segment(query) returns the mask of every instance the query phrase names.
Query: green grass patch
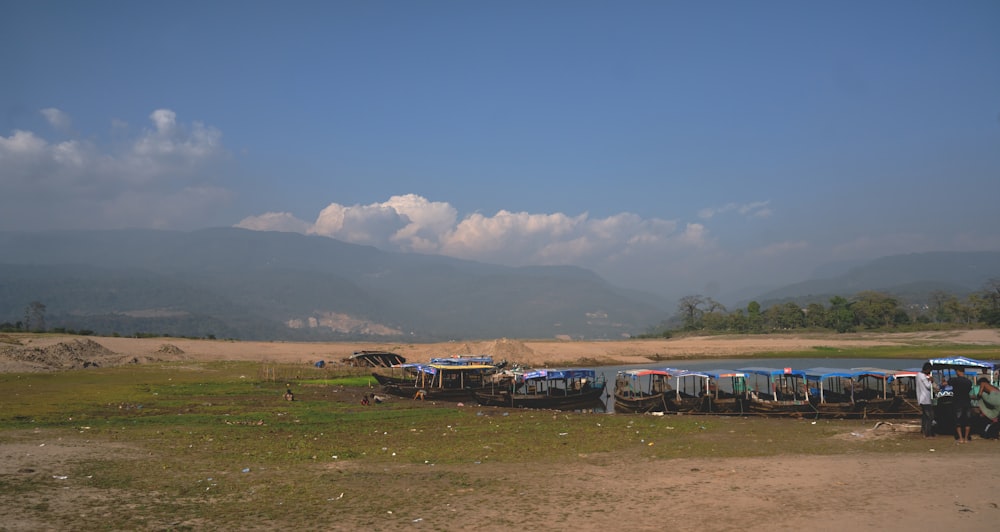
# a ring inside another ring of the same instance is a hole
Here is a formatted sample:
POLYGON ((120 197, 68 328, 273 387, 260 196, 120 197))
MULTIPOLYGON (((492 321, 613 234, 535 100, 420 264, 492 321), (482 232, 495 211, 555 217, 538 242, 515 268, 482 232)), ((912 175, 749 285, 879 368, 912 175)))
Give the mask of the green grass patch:
POLYGON ((307 374, 296 380, 266 378, 259 364, 216 362, 150 365, 56 373, 0 375, 6 393, 0 399, 0 444, 25 463, 0 476, 0 503, 19 508, 19 514, 60 529, 203 529, 236 527, 232 515, 258 526, 316 527, 316 517, 333 511, 351 516, 350 526, 388 529, 387 501, 417 501, 427 515, 447 515, 451 496, 482 493, 484 505, 490 492, 517 493, 522 471, 597 463, 621 456, 652 460, 873 452, 927 453, 921 438, 863 440, 840 437, 871 428, 873 422, 685 416, 613 415, 503 409, 398 398, 363 407, 357 399, 373 390, 365 376, 353 371, 307 374), (86 504, 60 505, 58 496, 68 492, 86 504), (297 399, 288 403, 281 396, 290 383, 297 399), (492 467, 490 475, 476 473, 478 467, 492 467), (388 493, 391 497, 368 497, 369 493, 388 493))

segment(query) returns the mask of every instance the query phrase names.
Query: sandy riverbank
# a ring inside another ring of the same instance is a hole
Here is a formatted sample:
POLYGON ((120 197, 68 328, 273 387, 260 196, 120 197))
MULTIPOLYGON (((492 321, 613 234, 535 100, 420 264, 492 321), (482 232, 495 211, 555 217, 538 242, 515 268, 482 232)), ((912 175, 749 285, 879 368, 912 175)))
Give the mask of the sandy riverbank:
POLYGON ((532 366, 640 364, 674 359, 746 356, 763 352, 801 351, 819 347, 841 349, 880 346, 917 346, 954 344, 992 346, 1000 346, 1000 330, 970 330, 965 331, 893 333, 705 336, 695 336, 666 339, 599 341, 520 340, 506 339, 436 343, 354 342, 256 342, 170 338, 129 338, 17 335, 4 335, 8 343, 0 344, 0 372, 38 371, 46 369, 72 369, 85 364, 88 355, 105 365, 160 360, 241 360, 307 364, 320 360, 331 362, 341 360, 360 350, 388 350, 399 354, 414 362, 424 362, 434 357, 468 354, 489 354, 495 358, 532 366))

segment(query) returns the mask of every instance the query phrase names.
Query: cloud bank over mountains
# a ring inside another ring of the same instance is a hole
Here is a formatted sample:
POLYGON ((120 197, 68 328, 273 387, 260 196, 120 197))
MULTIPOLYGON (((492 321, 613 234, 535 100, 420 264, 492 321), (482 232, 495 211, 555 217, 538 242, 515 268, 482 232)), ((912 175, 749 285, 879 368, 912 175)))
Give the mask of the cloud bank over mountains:
POLYGON ((708 249, 714 246, 705 227, 697 223, 683 224, 675 220, 645 219, 628 212, 602 218, 592 218, 586 213, 574 216, 561 213, 547 214, 501 211, 491 215, 473 213, 461 217, 456 209, 446 202, 432 201, 414 193, 392 197, 381 203, 348 206, 332 203, 320 212, 314 223, 301 220, 288 213, 269 213, 244 219, 236 226, 248 229, 290 231, 320 235, 359 244, 365 244, 389 250, 435 254, 514 266, 575 264, 592 266, 627 262, 630 258, 657 250, 661 253, 686 252, 708 249))
MULTIPOLYGON (((393 251, 437 254, 511 266, 542 265, 574 265, 589 268, 618 285, 661 292, 664 285, 679 286, 682 293, 711 292, 739 260, 723 249, 707 224, 738 216, 748 221, 765 219, 772 214, 771 202, 729 203, 699 211, 697 221, 642 216, 628 211, 596 218, 587 213, 538 213, 509 211, 462 213, 448 202, 409 193, 392 196, 381 202, 347 205, 331 202, 309 221, 288 212, 269 212, 245 217, 235 225, 240 228, 319 235, 393 251)), ((163 108, 152 111, 140 129, 114 118, 105 136, 78 133, 71 115, 53 106, 38 111, 39 122, 51 127, 49 137, 19 128, 0 138, 0 180, 5 192, 0 202, 0 228, 37 230, 131 228, 188 229, 233 224, 235 217, 226 218, 220 213, 246 211, 231 206, 240 195, 240 161, 225 148, 221 130, 197 121, 184 123, 173 110, 163 108)), ((767 259, 784 250, 800 250, 804 242, 771 244, 767 259)))
MULTIPOLYGON (((887 228, 852 216, 831 220, 811 212, 825 205, 823 197, 812 204, 795 204, 783 199, 751 198, 744 202, 721 201, 671 218, 644 215, 626 210, 595 217, 581 207, 581 213, 530 212, 501 209, 491 212, 462 212, 446 198, 428 198, 415 189, 373 203, 344 204, 333 199, 313 217, 286 211, 265 211, 274 199, 268 196, 252 198, 246 170, 254 161, 230 153, 218 128, 196 121, 184 123, 172 109, 160 108, 146 115, 146 125, 137 128, 119 119, 111 120, 106 135, 82 134, 72 116, 56 107, 37 110, 38 128, 51 128, 47 135, 19 128, 0 138, 0 230, 155 228, 184 230, 232 225, 253 230, 281 231, 323 236, 391 251, 435 254, 511 266, 544 265, 575 265, 590 269, 617 285, 671 296, 700 294, 716 297, 747 287, 785 284, 807 279, 818 265, 909 252, 983 250, 1000 248, 998 236, 963 226, 956 232, 935 235, 900 222, 887 228)), ((524 189, 517 192, 530 196, 534 190, 524 189)))

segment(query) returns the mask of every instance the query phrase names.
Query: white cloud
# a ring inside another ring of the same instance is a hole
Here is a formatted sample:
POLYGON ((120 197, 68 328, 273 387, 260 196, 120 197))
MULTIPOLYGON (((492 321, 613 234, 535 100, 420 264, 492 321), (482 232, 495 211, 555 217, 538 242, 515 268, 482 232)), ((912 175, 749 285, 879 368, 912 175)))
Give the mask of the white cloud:
POLYGON ((45 108, 40 111, 52 127, 61 132, 67 132, 70 130, 72 122, 68 114, 56 108, 45 108))
POLYGON ((531 213, 502 210, 492 215, 473 212, 460 219, 455 208, 446 202, 434 202, 415 194, 393 196, 386 202, 348 206, 332 203, 322 210, 315 223, 310 225, 288 213, 269 213, 244 219, 237 226, 250 229, 293 231, 323 235, 354 243, 373 245, 387 250, 424 252, 513 266, 578 264, 619 280, 640 278, 639 282, 653 281, 665 271, 655 266, 678 267, 693 272, 700 271, 698 257, 717 257, 719 252, 707 228, 697 223, 681 224, 676 221, 642 217, 633 213, 621 213, 602 218, 592 218, 586 213, 573 216, 562 213, 531 213))
POLYGON ((284 212, 269 212, 258 216, 247 217, 240 221, 236 226, 241 228, 262 231, 269 231, 290 232, 305 233, 309 232, 312 227, 310 223, 299 219, 290 213, 284 212))
POLYGON ((760 201, 743 204, 729 203, 721 207, 709 207, 701 209, 698 213, 698 217, 704 219, 710 219, 718 215, 734 212, 749 218, 767 218, 773 214, 769 207, 770 201, 760 201))
MULTIPOLYGON (((0 227, 16 226, 27 212, 40 224, 37 228, 70 226, 81 228, 112 227, 171 227, 195 226, 232 198, 230 192, 213 183, 216 164, 227 157, 218 130, 196 122, 188 126, 178 121, 175 112, 160 108, 149 116, 153 127, 130 136, 125 126, 117 120, 113 129, 120 143, 103 145, 94 140, 76 140, 52 142, 31 131, 14 130, 8 137, 0 136, 0 181, 5 189, 0 198, 0 227)), ((72 121, 67 114, 55 108, 47 108, 40 112, 55 128, 68 128, 72 121)))

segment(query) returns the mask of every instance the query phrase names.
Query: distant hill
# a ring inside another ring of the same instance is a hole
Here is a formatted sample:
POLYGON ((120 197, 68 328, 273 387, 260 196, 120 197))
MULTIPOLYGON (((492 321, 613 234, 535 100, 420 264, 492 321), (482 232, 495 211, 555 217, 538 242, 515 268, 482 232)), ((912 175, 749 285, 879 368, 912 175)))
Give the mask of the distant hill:
POLYGON ((985 283, 992 278, 1000 278, 1000 252, 928 252, 883 257, 851 268, 841 275, 791 284, 762 294, 754 299, 766 307, 776 303, 791 301, 804 304, 815 302, 826 304, 833 295, 848 298, 862 291, 871 290, 889 293, 911 303, 928 301, 931 292, 942 291, 961 297, 982 289, 985 283))
POLYGON ((428 340, 507 337, 542 338, 563 335, 579 338, 615 338, 644 331, 673 311, 674 303, 614 287, 591 271, 568 266, 513 268, 439 256, 394 253, 317 236, 222 228, 188 232, 137 230, 26 233, 0 232, 0 323, 23 321, 25 309, 32 300, 45 304, 47 328, 89 329, 101 334, 164 333, 179 336, 285 340, 400 339, 428 340))

